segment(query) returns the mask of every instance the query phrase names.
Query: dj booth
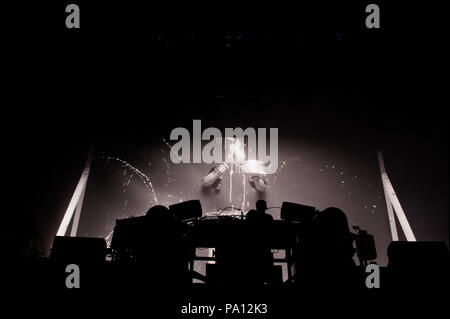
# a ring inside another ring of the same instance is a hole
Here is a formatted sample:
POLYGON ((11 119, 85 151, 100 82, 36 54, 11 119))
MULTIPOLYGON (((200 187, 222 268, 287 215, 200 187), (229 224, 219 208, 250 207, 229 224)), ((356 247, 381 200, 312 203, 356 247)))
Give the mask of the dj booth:
MULTIPOLYGON (((101 263, 107 254, 112 266, 122 269, 141 269, 150 274, 158 274, 157 278, 168 278, 179 275, 192 282, 195 278, 206 283, 227 283, 229 278, 237 282, 246 282, 255 278, 261 274, 273 274, 269 282, 275 284, 284 280, 292 281, 299 263, 315 262, 315 256, 308 256, 308 251, 326 255, 335 246, 332 232, 322 224, 317 224, 317 216, 322 216, 312 207, 292 203, 284 202, 281 208, 280 220, 274 220, 263 213, 256 218, 248 217, 240 210, 203 213, 199 201, 189 201, 170 206, 169 210, 163 208, 161 219, 155 219, 155 215, 150 214, 117 220, 110 246, 107 250, 105 239, 56 237, 50 257, 54 260, 77 262, 101 263), (316 246, 317 241, 326 246, 316 246)), ((364 266, 377 257, 373 236, 362 230, 354 234, 347 229, 350 248, 356 252, 360 265, 364 266), (353 241, 357 246, 353 249, 353 241)), ((345 258, 352 258, 348 255, 345 249, 345 258)))
MULTIPOLYGON (((194 262, 202 260, 215 263, 217 259, 214 255, 215 250, 225 246, 229 249, 238 250, 251 250, 256 247, 271 250, 284 250, 285 253, 283 258, 273 258, 274 263, 285 263, 287 267, 288 280, 292 280, 293 252, 298 243, 299 229, 299 224, 297 223, 280 220, 276 220, 266 225, 256 225, 243 218, 229 216, 209 217, 199 219, 189 223, 187 235, 194 252, 198 249, 208 248, 214 253, 209 256, 198 256, 195 252, 190 261, 190 269, 193 269, 194 262)), ((235 256, 239 258, 239 253, 235 256)))
MULTIPOLYGON (((194 267, 196 261, 206 262, 208 268, 215 268, 211 265, 218 264, 217 251, 227 251, 227 259, 233 259, 233 264, 246 263, 254 251, 267 250, 284 251, 284 256, 272 259, 272 263, 286 265, 288 279, 292 280, 293 252, 298 243, 299 229, 300 224, 296 222, 277 220, 262 224, 251 222, 245 218, 244 214, 234 215, 229 213, 221 214, 216 212, 204 214, 205 216, 188 219, 179 222, 177 228, 181 231, 182 246, 187 259, 188 268, 194 278, 196 273, 194 267), (196 252, 208 250, 208 254, 200 255, 196 252)), ((134 260, 135 249, 146 234, 151 238, 150 229, 145 226, 145 216, 117 220, 111 245, 116 261, 134 260)), ((155 238, 154 245, 160 247, 165 245, 164 241, 155 238)), ((160 262, 165 262, 157 255, 151 257, 160 262)), ((148 251, 153 252, 151 246, 148 251)))
MULTIPOLYGON (((312 224, 321 213, 312 207, 294 203, 284 202, 281 208, 280 220, 261 218, 264 214, 255 219, 247 217, 241 210, 233 208, 231 212, 223 210, 218 212, 202 213, 200 201, 189 201, 170 206, 168 213, 173 222, 170 226, 156 225, 145 216, 117 220, 111 245, 116 260, 133 260, 138 246, 148 259, 163 262, 164 258, 178 262, 176 256, 182 256, 184 264, 193 277, 208 282, 208 268, 205 277, 193 269, 197 261, 206 262, 206 267, 219 269, 223 273, 233 273, 237 276, 244 276, 240 273, 245 272, 251 276, 256 272, 281 264, 286 267, 285 276, 279 275, 290 282, 293 278, 295 261, 299 261, 300 247, 319 239, 334 248, 332 233, 327 233, 326 223, 316 227, 314 232, 318 231, 313 240, 309 239, 312 224), (273 254, 273 251, 285 252, 273 254)), ((376 253, 373 236, 361 230, 356 234, 350 233, 347 227, 348 239, 356 242, 356 250, 361 265, 365 265, 368 261, 376 259, 376 253)), ((340 212, 340 216, 346 220, 344 213, 340 212)), ((350 240, 348 249, 353 250, 350 240)), ((323 248, 309 248, 315 250, 323 248)))

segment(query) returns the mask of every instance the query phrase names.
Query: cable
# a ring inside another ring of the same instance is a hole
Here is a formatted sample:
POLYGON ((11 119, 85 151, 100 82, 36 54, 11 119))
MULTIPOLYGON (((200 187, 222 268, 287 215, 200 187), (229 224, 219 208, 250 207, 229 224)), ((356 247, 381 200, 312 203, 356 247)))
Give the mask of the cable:
POLYGON ((227 206, 229 207, 226 207, 220 210, 218 214, 219 215, 221 215, 223 211, 224 211, 230 208, 236 210, 238 210, 242 212, 244 211, 240 208, 235 207, 231 206, 227 206))

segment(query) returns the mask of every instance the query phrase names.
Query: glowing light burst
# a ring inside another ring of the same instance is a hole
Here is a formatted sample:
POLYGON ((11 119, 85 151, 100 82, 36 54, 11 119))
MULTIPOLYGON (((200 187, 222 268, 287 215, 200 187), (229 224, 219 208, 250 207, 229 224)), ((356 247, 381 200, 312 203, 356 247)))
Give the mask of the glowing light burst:
POLYGON ((262 161, 256 160, 246 160, 245 144, 243 142, 240 138, 231 137, 226 138, 227 145, 226 149, 227 153, 225 158, 227 163, 231 163, 230 168, 230 181, 229 200, 231 205, 233 201, 233 175, 236 171, 237 174, 242 174, 242 190, 243 188, 242 197, 242 209, 245 209, 246 197, 246 186, 247 180, 246 176, 249 175, 255 176, 256 175, 261 176, 266 176, 267 172, 266 165, 262 161))
POLYGON ((266 175, 266 166, 262 161, 256 160, 248 160, 244 162, 243 168, 244 174, 261 175, 266 175))
MULTIPOLYGON (((232 199, 233 189, 233 178, 234 170, 235 168, 238 175, 241 171, 241 168, 245 162, 246 155, 245 152, 245 146, 239 138, 231 137, 226 137, 226 152, 225 162, 231 163, 230 168, 229 179, 230 181, 229 200, 232 207, 232 203, 233 197, 232 199)), ((243 195, 244 199, 243 203, 245 203, 245 175, 243 181, 243 195)))
POLYGON ((245 161, 246 156, 244 143, 242 142, 240 138, 234 138, 227 137, 226 139, 227 143, 226 148, 227 153, 226 154, 226 162, 236 163, 238 165, 243 165, 245 161))
MULTIPOLYGON (((261 161, 257 160, 246 160, 247 155, 245 150, 246 146, 242 138, 234 137, 227 137, 224 139, 225 145, 225 156, 223 164, 228 162, 229 174, 229 202, 231 207, 233 207, 233 177, 235 174, 242 175, 242 201, 241 208, 245 210, 246 202, 246 197, 247 189, 246 185, 248 176, 267 176, 267 165, 261 161)), ((173 147, 164 139, 162 139, 163 144, 168 147, 171 152, 173 147)))

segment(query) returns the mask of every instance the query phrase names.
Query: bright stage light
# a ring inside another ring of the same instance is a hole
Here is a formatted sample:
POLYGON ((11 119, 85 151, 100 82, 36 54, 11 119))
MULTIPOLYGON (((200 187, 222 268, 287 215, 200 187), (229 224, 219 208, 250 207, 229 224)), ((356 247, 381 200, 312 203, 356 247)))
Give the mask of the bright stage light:
POLYGON ((256 160, 248 160, 244 162, 243 168, 244 174, 255 175, 266 175, 266 167, 263 162, 256 160))
POLYGON ((227 152, 226 157, 226 162, 228 163, 232 163, 238 165, 243 165, 246 159, 245 146, 241 141, 239 138, 232 137, 234 138, 227 137, 226 140, 228 144, 227 152))

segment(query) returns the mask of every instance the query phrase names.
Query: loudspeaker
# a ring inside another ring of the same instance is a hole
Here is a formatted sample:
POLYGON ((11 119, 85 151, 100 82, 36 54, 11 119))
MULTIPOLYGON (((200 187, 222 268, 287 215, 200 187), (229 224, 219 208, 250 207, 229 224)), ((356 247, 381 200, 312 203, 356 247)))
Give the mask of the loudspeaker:
POLYGON ((287 221, 294 221, 303 223, 312 221, 313 217, 315 216, 317 212, 315 207, 300 204, 289 202, 283 202, 281 209, 280 218, 287 221))
POLYGON ((75 237, 69 237, 55 236, 49 257, 52 261, 68 263, 101 263, 105 261, 106 255, 106 249, 107 247, 105 239, 101 238, 75 237))
POLYGON ((183 221, 186 220, 201 217, 202 215, 202 207, 200 201, 201 200, 190 200, 183 202, 179 203, 169 206, 169 210, 173 213, 176 218, 183 221))

